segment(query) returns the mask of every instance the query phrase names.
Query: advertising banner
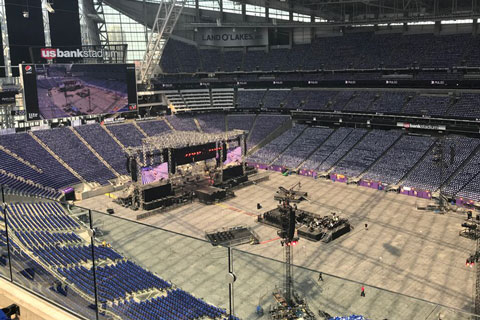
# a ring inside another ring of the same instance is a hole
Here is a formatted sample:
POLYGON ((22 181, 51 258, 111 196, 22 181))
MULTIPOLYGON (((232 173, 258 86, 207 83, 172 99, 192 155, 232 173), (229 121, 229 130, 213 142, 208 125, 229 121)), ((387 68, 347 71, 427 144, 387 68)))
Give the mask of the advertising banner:
POLYGON ((397 122, 397 127, 409 128, 418 129, 435 130, 439 130, 444 131, 446 130, 446 126, 444 125, 438 125, 420 124, 416 124, 400 122, 397 122))
POLYGON ((59 63, 125 63, 126 59, 126 52, 127 44, 118 44, 116 45, 103 46, 99 45, 87 45, 79 47, 74 46, 49 48, 45 47, 30 47, 31 60, 40 63, 52 62, 59 63))
POLYGON ((15 97, 18 92, 16 91, 4 91, 0 92, 0 105, 4 105, 15 104, 15 97))
POLYGON ((23 84, 23 94, 24 104, 27 114, 27 120, 39 120, 40 118, 39 106, 37 89, 36 80, 36 70, 35 65, 20 65, 20 73, 21 81, 23 84))
POLYGON ((268 45, 268 32, 267 28, 199 28, 199 32, 197 34, 197 44, 207 46, 228 47, 258 46, 264 46, 268 45))

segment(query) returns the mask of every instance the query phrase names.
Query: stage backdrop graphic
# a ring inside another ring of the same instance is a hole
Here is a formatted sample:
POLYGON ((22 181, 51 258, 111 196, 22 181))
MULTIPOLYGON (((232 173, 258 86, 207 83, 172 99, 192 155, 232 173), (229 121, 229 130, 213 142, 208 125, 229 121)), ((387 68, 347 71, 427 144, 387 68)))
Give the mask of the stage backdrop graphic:
POLYGON ((258 46, 264 46, 268 45, 268 32, 267 28, 258 28, 254 29, 250 28, 200 28, 197 34, 197 44, 206 46, 229 47, 258 46))

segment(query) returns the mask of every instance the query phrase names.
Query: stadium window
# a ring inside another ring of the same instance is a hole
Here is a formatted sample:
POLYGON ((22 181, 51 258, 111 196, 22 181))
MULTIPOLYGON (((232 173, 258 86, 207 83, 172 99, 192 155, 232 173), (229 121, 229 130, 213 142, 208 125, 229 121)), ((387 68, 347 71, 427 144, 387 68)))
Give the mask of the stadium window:
POLYGON ((261 17, 265 17, 265 8, 263 7, 254 5, 246 4, 246 15, 253 16, 261 17))
POLYGON ((273 9, 269 9, 269 18, 273 19, 282 20, 289 20, 289 13, 288 11, 273 9))
POLYGON ((460 19, 458 20, 443 20, 442 19, 441 24, 469 24, 473 23, 473 19, 460 19))
POLYGON ((436 23, 433 21, 419 21, 415 22, 408 22, 407 25, 433 25, 436 23))
POLYGON ((373 24, 358 24, 356 25, 352 25, 352 27, 358 27, 356 28, 361 27, 372 27, 375 25, 373 24))
MULTIPOLYGON (((104 12, 110 44, 127 44, 127 62, 131 63, 132 62, 143 59, 146 47, 145 26, 133 20, 110 7, 104 4, 104 12)), ((159 2, 155 1, 149 0, 149 2, 159 2)), ((151 31, 147 29, 148 34, 151 31)))
POLYGON ((220 6, 218 1, 216 0, 199 0, 199 8, 202 9, 217 11, 220 11, 220 6))
POLYGON ((302 14, 297 13, 293 13, 293 21, 304 22, 310 22, 310 16, 302 14))
POLYGON ((232 13, 241 14, 242 10, 242 8, 241 4, 230 0, 224 0, 223 3, 223 11, 226 12, 232 13))
POLYGON ((315 22, 327 22, 329 21, 320 17, 315 17, 315 22))
POLYGON ((185 7, 194 8, 195 8, 195 0, 189 0, 185 2, 185 7))

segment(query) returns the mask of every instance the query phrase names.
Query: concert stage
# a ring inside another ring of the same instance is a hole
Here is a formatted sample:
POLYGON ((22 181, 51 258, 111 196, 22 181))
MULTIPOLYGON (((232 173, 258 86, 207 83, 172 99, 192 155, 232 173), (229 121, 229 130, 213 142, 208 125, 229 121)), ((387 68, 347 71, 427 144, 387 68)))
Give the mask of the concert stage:
POLYGON ((209 205, 235 195, 230 189, 246 183, 251 170, 247 170, 245 159, 246 145, 244 132, 240 130, 233 130, 221 134, 211 133, 202 133, 187 131, 178 131, 146 138, 142 140, 142 145, 138 147, 131 147, 127 149, 126 158, 126 170, 130 173, 133 187, 127 196, 121 197, 118 201, 121 205, 135 209, 151 210, 159 208, 164 209, 173 206, 177 206, 197 199, 202 203, 209 205))

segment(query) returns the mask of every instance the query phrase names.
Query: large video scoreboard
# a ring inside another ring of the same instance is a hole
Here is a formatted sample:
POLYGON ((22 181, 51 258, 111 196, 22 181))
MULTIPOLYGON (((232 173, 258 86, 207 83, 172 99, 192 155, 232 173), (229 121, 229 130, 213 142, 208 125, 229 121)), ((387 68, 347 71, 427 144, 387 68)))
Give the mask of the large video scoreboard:
POLYGON ((33 64, 31 65, 21 65, 21 73, 24 89, 24 103, 27 115, 27 120, 52 119, 87 115, 108 114, 133 111, 137 111, 137 94, 135 70, 134 64, 33 64))

